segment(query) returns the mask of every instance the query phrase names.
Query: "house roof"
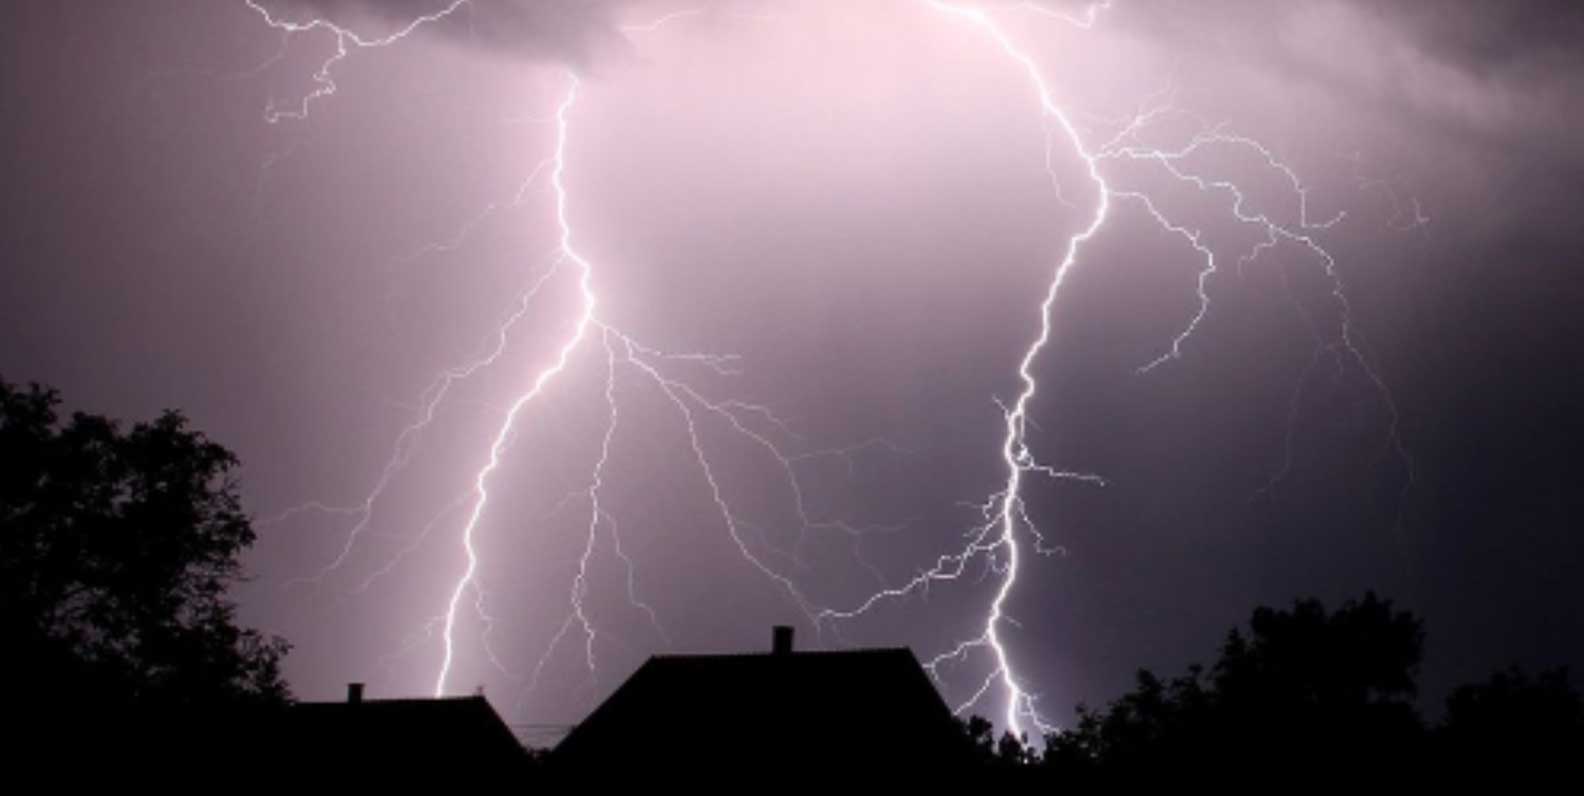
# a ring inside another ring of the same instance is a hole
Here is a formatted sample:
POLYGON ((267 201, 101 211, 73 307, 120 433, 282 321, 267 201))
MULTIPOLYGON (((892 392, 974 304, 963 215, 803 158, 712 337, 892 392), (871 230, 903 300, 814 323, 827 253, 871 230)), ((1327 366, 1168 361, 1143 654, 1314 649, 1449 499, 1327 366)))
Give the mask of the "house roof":
POLYGON ((954 719, 911 650, 899 648, 844 651, 717 655, 653 656, 552 751, 552 764, 581 768, 609 761, 630 761, 662 766, 689 766, 708 761, 747 767, 759 764, 858 767, 955 763, 964 751, 954 719))
POLYGON ((479 768, 518 765, 527 753, 505 723, 481 695, 457 698, 372 700, 296 703, 275 717, 268 744, 283 758, 307 767, 328 766, 335 768, 359 767, 403 759, 419 766, 424 760, 443 765, 463 760, 479 768))

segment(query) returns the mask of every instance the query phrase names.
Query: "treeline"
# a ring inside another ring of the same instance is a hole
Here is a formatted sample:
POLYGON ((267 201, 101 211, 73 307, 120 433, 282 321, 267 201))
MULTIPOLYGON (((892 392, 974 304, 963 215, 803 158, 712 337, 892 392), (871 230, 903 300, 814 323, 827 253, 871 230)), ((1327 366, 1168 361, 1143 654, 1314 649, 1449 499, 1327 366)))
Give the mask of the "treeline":
POLYGON ((978 764, 986 769, 1078 785, 1167 780, 1240 782, 1244 786, 1295 786, 1312 780, 1378 782, 1382 776, 1404 781, 1497 775, 1508 779, 1561 776, 1571 781, 1584 757, 1584 704, 1564 668, 1531 675, 1515 667, 1452 691, 1441 717, 1427 722, 1416 706, 1417 676, 1425 639, 1422 621, 1372 593, 1330 612, 1317 600, 1299 600, 1288 610, 1256 609, 1247 630, 1232 629, 1212 666, 1194 666, 1170 680, 1140 669, 1133 689, 1100 710, 1079 705, 1075 726, 1045 737, 1041 746, 1005 733, 996 738, 991 723, 977 716, 961 724, 978 764))

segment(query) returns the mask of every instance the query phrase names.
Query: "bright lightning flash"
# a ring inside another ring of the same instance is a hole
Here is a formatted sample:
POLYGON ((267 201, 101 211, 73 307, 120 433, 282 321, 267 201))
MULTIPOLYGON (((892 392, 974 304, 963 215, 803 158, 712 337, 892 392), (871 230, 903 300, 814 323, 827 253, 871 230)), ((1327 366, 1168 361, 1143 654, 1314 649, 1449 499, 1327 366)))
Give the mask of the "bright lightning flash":
MULTIPOLYGON (((797 465, 816 457, 845 456, 870 445, 890 446, 883 439, 846 448, 790 453, 762 425, 793 436, 767 406, 712 399, 661 368, 674 361, 701 364, 722 376, 736 372, 733 356, 699 353, 671 354, 643 345, 597 315, 592 264, 574 249, 567 180, 570 119, 580 88, 576 74, 555 111, 555 150, 548 160, 559 241, 553 265, 526 291, 483 357, 443 373, 422 396, 418 420, 401 430, 391 457, 368 496, 357 506, 340 508, 314 503, 287 512, 315 510, 357 517, 339 553, 320 576, 339 568, 347 559, 392 477, 409 463, 415 438, 427 428, 452 385, 500 362, 515 324, 526 315, 540 288, 570 265, 575 271, 580 296, 577 314, 551 361, 508 407, 469 492, 447 507, 470 506, 459 537, 467 562, 437 618, 444 653, 433 687, 437 696, 449 693, 460 610, 468 593, 486 631, 494 621, 484 613, 476 533, 490 501, 490 482, 502 462, 521 414, 560 376, 585 340, 597 336, 605 358, 604 402, 609 416, 587 487, 567 497, 588 504, 587 538, 570 591, 568 614, 533 670, 533 684, 562 639, 575 628, 583 633, 586 667, 594 674, 597 629, 585 609, 589 568, 601 527, 608 528, 614 552, 626 566, 626 599, 647 615, 661 638, 666 638, 655 612, 637 596, 633 562, 622 550, 617 524, 600 499, 618 424, 617 367, 630 368, 672 406, 685 429, 694 460, 727 532, 745 559, 788 597, 818 631, 861 616, 884 603, 927 591, 931 583, 962 579, 971 561, 984 560, 999 579, 979 636, 960 642, 925 663, 939 682, 941 668, 977 652, 990 656, 989 672, 957 712, 967 712, 999 684, 1005 700, 1004 727, 1015 734, 1052 731, 1016 669, 1003 634, 1014 622, 1007 611, 1026 553, 1053 553, 1028 513, 1023 494, 1029 475, 1104 485, 1097 475, 1059 469, 1037 460, 1028 443, 1029 411, 1040 390, 1034 366, 1051 341, 1053 313, 1084 245, 1101 232, 1122 200, 1138 205, 1159 228, 1184 240, 1203 262, 1198 281, 1198 309, 1158 358, 1139 367, 1141 374, 1183 358, 1183 348, 1211 309, 1206 280, 1219 269, 1217 254, 1198 230, 1172 221, 1150 194, 1114 188, 1105 175, 1107 164, 1126 162, 1157 166, 1172 183, 1194 189, 1211 201, 1226 196, 1231 222, 1255 228, 1261 241, 1237 259, 1244 266, 1280 244, 1298 245, 1320 263, 1341 313, 1340 330, 1331 340, 1316 332, 1316 360, 1325 352, 1354 362, 1377 389, 1390 416, 1389 443, 1411 478, 1411 465, 1397 431, 1397 410, 1384 382, 1356 346, 1350 308, 1334 259, 1316 237, 1342 219, 1312 221, 1308 212, 1308 191, 1295 172, 1259 141, 1212 127, 1175 150, 1136 144, 1138 132, 1171 108, 1145 108, 1103 144, 1090 148, 1055 96, 1034 59, 1011 39, 987 10, 936 0, 918 2, 994 45, 1021 71, 1035 93, 1046 134, 1046 168, 1062 201, 1050 154, 1062 142, 1080 157, 1097 199, 1087 223, 1067 240, 1038 308, 1040 328, 1018 360, 1019 393, 1010 404, 1002 404, 1004 425, 999 448, 1006 474, 999 490, 977 505, 984 521, 969 530, 964 547, 938 557, 934 566, 900 585, 885 587, 849 608, 821 607, 812 602, 784 570, 772 565, 743 533, 748 530, 721 487, 699 432, 699 423, 712 419, 778 461, 791 492, 802 535, 814 530, 842 531, 857 540, 874 529, 812 516, 805 506, 797 465), (1284 180, 1299 205, 1298 219, 1287 224, 1258 209, 1237 182, 1198 173, 1188 165, 1195 153, 1218 147, 1244 151, 1284 180)), ((267 122, 307 119, 311 104, 336 93, 330 70, 355 50, 388 46, 458 11, 471 0, 458 0, 381 38, 366 38, 324 18, 295 23, 276 18, 255 0, 245 2, 284 37, 279 61, 291 36, 318 30, 333 35, 337 49, 312 75, 317 86, 292 109, 267 108, 267 122)), ((1088 30, 1111 2, 1089 4, 1080 15, 1062 14, 1030 2, 1012 8, 1088 30)), ((624 31, 630 34, 648 33, 704 12, 686 9, 624 31)), ((517 192, 518 204, 538 172, 537 168, 517 192)), ((1426 222, 1415 200, 1414 220, 1426 222)))

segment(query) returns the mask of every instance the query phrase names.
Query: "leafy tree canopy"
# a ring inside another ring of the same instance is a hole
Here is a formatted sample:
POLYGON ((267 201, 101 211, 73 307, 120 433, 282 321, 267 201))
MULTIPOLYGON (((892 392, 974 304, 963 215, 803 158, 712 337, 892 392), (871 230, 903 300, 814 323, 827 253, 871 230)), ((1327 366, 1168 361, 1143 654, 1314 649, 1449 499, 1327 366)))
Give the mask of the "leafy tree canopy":
POLYGON ((1299 600, 1289 609, 1256 608, 1246 630, 1230 630, 1212 667, 1193 666, 1182 676, 1164 680, 1147 670, 1137 672, 1135 688, 1099 711, 1079 705, 1077 726, 1048 736, 1042 754, 1006 734, 996 743, 990 723, 976 716, 962 725, 982 770, 1039 772, 1068 785, 1152 781, 1223 782, 1232 774, 1249 783, 1364 781, 1387 775, 1398 780, 1451 781, 1467 774, 1542 777, 1569 770, 1584 748, 1584 702, 1562 668, 1531 676, 1516 667, 1498 672, 1487 681, 1454 690, 1442 721, 1428 727, 1415 710, 1416 677, 1424 645, 1422 621, 1371 593, 1329 612, 1318 600, 1299 600))
POLYGON ((1328 760, 1333 764, 1380 766, 1417 752, 1422 726, 1412 703, 1423 644, 1422 622, 1372 593, 1330 612, 1317 600, 1299 600, 1288 611, 1262 607, 1254 612, 1247 633, 1234 628, 1223 643, 1219 659, 1211 668, 1191 667, 1187 674, 1165 682, 1146 670, 1138 672, 1136 688, 1101 712, 1080 707, 1078 726, 1051 738, 1044 762, 1050 766, 1121 771, 1204 770, 1234 763, 1278 767, 1328 760))
POLYGON ((1493 674, 1486 682, 1461 686, 1447 699, 1447 715, 1434 734, 1440 748, 1462 768, 1480 767, 1480 761, 1497 760, 1531 770, 1542 769, 1556 761, 1576 761, 1584 751, 1584 699, 1570 684, 1567 669, 1548 670, 1533 677, 1515 666, 1493 674))
POLYGON ((189 427, 183 415, 173 411, 125 430, 102 416, 76 412, 64 423, 57 413, 58 393, 35 384, 24 390, 0 380, 0 623, 8 648, 0 663, 8 684, 22 690, 22 706, 78 707, 105 710, 282 702, 288 694, 278 668, 286 643, 237 626, 227 589, 241 577, 239 556, 256 538, 237 496, 235 455, 189 427))

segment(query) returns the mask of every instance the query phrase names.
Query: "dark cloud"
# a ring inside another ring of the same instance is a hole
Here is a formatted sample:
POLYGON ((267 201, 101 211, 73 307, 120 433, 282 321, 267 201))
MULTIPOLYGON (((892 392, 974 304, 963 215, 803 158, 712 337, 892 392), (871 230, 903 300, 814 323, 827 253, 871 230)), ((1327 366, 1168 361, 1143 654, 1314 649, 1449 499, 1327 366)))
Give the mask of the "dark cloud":
POLYGON ((1221 79, 1239 80, 1236 71, 1281 75, 1296 91, 1307 85, 1326 87, 1356 109, 1365 106, 1371 119, 1399 121, 1418 116, 1413 135, 1433 137, 1451 133, 1486 139, 1482 147, 1542 149, 1541 158, 1584 165, 1571 141, 1584 103, 1584 51, 1575 45, 1584 34, 1584 5, 1540 0, 1507 3, 1452 2, 1428 4, 1333 0, 1304 3, 1266 3, 1237 0, 1179 3, 1168 0, 1144 0, 1118 5, 1105 16, 1107 23, 1161 44, 1176 54, 1185 73, 1217 63, 1227 65, 1221 79))
POLYGON ((1565 60, 1575 62, 1584 57, 1577 46, 1584 34, 1584 6, 1570 0, 1511 0, 1498 3, 1358 3, 1361 9, 1382 19, 1386 24, 1404 31, 1428 51, 1473 71, 1504 70, 1537 60, 1544 61, 1560 56, 1565 60))

